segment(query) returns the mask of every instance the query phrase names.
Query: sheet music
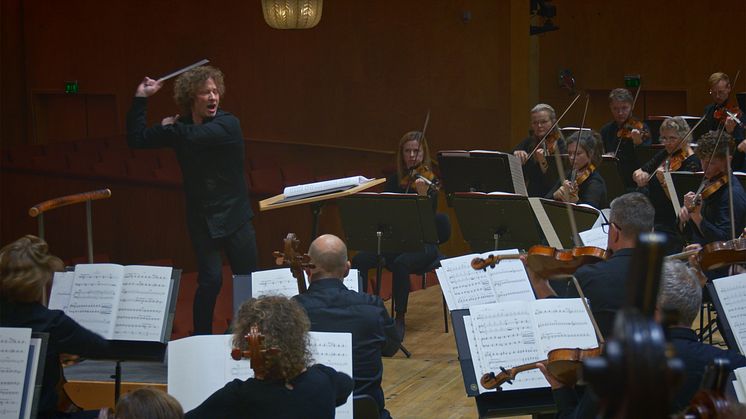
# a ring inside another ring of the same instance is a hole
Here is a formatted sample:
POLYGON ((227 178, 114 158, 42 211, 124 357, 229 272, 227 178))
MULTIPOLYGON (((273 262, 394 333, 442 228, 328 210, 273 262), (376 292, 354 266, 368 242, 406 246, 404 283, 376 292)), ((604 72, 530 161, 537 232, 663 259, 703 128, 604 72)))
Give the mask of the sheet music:
MULTIPOLYGON (((316 363, 320 363, 353 377, 352 350, 352 333, 315 332, 309 332, 311 352, 316 363)), ((336 408, 336 418, 353 419, 353 412, 352 393, 347 399, 346 403, 336 408)))
POLYGON ((359 270, 350 268, 347 276, 343 279, 343 283, 347 289, 359 292, 359 270))
POLYGON ((124 267, 117 313, 114 328, 113 339, 122 340, 147 341, 164 341, 164 323, 170 297, 172 268, 168 267, 131 265, 124 267))
POLYGON ((436 272, 443 290, 449 310, 467 309, 474 305, 492 303, 497 300, 488 275, 484 270, 474 270, 470 265, 471 260, 478 255, 474 254, 441 260, 441 268, 437 269, 436 272), (448 285, 443 286, 444 282, 448 285))
POLYGON ((297 281, 292 275, 290 268, 275 269, 253 272, 251 276, 252 286, 252 297, 256 298, 267 295, 281 295, 290 298, 298 294, 298 288, 297 281))
POLYGON ((540 348, 545 359, 550 350, 557 348, 575 348, 586 349, 598 347, 598 343, 593 325, 581 299, 575 298, 573 299, 543 299, 534 301, 532 306, 535 329, 540 348))
POLYGON ((29 346, 31 337, 31 328, 10 328, 2 327, 0 331, 0 378, 0 419, 19 419, 23 404, 23 397, 24 383, 28 365, 29 346))
POLYGON ((733 383, 734 388, 737 398, 738 402, 742 404, 746 404, 746 367, 742 367, 734 370, 734 374, 736 379, 733 383))
MULTIPOLYGON (((480 375, 491 371, 499 374, 501 367, 507 369, 522 365, 539 361, 546 358, 539 348, 538 338, 534 330, 531 305, 524 302, 505 302, 507 303, 480 305, 471 307, 472 326, 479 350, 481 367, 485 369, 480 375)), ((518 374, 512 385, 507 383, 502 386, 502 391, 508 391, 521 389, 545 387, 549 386, 543 375, 537 368, 518 374)))
POLYGON ((480 394, 491 391, 497 391, 484 388, 481 384, 480 379, 482 375, 489 372, 487 368, 483 367, 481 354, 477 342, 476 335, 474 331, 470 315, 465 315, 463 318, 467 339, 470 354, 471 354, 473 368, 478 388, 479 395, 480 394))
MULTIPOLYGON (((168 393, 180 402, 185 412, 194 409, 215 392, 234 379, 246 380, 254 376, 249 361, 245 359, 238 361, 233 360, 230 355, 232 347, 232 335, 199 335, 168 342, 168 393), (197 358, 201 362, 194 362, 197 358)), ((309 332, 311 353, 316 361, 352 376, 352 344, 351 333, 309 332)), ((349 405, 349 414, 348 418, 352 418, 352 403, 348 402, 337 410, 339 416, 340 408, 349 405)))
POLYGON ((676 190, 670 171, 664 171, 664 178, 665 184, 669 193, 671 204, 672 202, 672 207, 676 217, 680 215, 681 208, 679 200, 679 196, 676 190))
POLYGON ((713 282, 723 309, 724 313, 719 313, 726 318, 737 342, 739 353, 745 354, 746 344, 746 273, 715 279, 713 282))
POLYGON ((343 178, 324 181, 300 185, 285 187, 283 193, 286 199, 291 198, 295 198, 337 191, 346 189, 360 185, 371 180, 361 176, 352 176, 343 178))
POLYGON ((29 349, 23 394, 21 414, 21 419, 30 419, 34 401, 37 372, 39 367, 40 362, 42 339, 31 337, 29 344, 29 349))
POLYGON ((547 239, 549 246, 559 249, 563 249, 563 246, 541 202, 541 198, 533 197, 529 197, 528 200, 530 205, 546 239, 547 239))
POLYGON ((54 273, 48 306, 49 309, 55 309, 65 311, 67 310, 70 300, 72 288, 75 276, 75 273, 71 271, 65 272, 56 272, 54 273))
POLYGON ((515 193, 524 196, 528 196, 527 189, 525 181, 523 174, 522 165, 520 161, 517 157, 512 154, 506 153, 508 157, 508 161, 511 173, 511 177, 513 182, 515 193))
POLYGON ((602 227, 595 227, 588 230, 579 233, 583 246, 594 246, 602 249, 606 249, 608 244, 608 234, 604 232, 602 227))
POLYGON ((71 292, 71 298, 66 314, 85 327, 107 339, 112 339, 119 299, 121 278, 123 277, 123 266, 113 264, 80 264, 75 267, 75 280, 71 292))
MULTIPOLYGON (((501 261, 493 268, 487 268, 487 273, 492 287, 496 296, 496 302, 513 301, 532 301, 536 299, 528 276, 523 263, 518 259, 506 259, 501 261)), ((519 255, 518 249, 509 249, 491 252, 480 255, 483 259, 491 255, 519 255)))

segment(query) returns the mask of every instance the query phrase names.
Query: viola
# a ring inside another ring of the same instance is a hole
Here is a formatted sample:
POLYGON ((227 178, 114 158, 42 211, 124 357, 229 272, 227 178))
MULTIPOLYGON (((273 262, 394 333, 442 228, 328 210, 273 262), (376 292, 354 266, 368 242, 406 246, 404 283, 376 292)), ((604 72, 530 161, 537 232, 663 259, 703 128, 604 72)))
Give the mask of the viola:
MULTIPOLYGON (((606 259, 608 255, 607 251, 598 247, 586 246, 576 247, 569 250, 556 249, 550 246, 538 245, 533 245, 525 255, 528 268, 541 277, 546 278, 561 275, 571 275, 581 266, 586 264, 595 263, 606 259)), ((471 263, 472 268, 476 270, 480 269, 493 268, 503 259, 517 259, 521 255, 489 255, 486 259, 478 258, 473 259, 471 263)))
POLYGON ((270 375, 274 376, 278 374, 274 371, 275 365, 272 363, 280 352, 278 348, 273 347, 269 348, 265 348, 264 342, 265 338, 261 333, 257 325, 251 325, 249 334, 244 337, 248 343, 248 350, 244 351, 238 348, 233 348, 231 352, 231 357, 236 361, 246 358, 250 360, 251 367, 254 372, 254 377, 258 379, 263 380, 270 375))
POLYGON ((492 372, 486 373, 480 378, 480 382, 483 387, 487 389, 493 389, 499 387, 505 383, 511 384, 518 373, 538 368, 537 364, 544 364, 549 372, 554 376, 562 383, 567 386, 573 386, 578 380, 578 373, 583 361, 587 359, 601 356, 602 346, 590 349, 570 348, 560 348, 549 351, 546 360, 521 365, 513 368, 507 369, 501 368, 501 372, 496 375, 492 372))
POLYGON ((411 168, 407 174, 400 180, 400 187, 403 189, 409 189, 417 179, 423 179, 428 186, 430 190, 438 191, 440 187, 440 183, 434 171, 429 166, 422 164, 418 165, 418 166, 411 168))
POLYGON ((311 269, 315 267, 310 263, 310 255, 303 253, 299 253, 298 249, 300 242, 294 233, 288 233, 286 237, 283 241, 284 245, 284 252, 274 251, 273 255, 276 259, 275 261, 277 266, 289 266, 292 274, 297 281, 298 290, 299 294, 305 293, 307 290, 305 279, 304 268, 311 269))

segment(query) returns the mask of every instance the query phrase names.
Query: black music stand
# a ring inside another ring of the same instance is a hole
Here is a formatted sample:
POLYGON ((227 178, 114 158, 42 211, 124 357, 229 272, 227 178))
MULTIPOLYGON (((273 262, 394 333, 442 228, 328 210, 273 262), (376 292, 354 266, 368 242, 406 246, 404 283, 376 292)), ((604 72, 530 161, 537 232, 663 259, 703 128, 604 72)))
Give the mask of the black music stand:
POLYGON ((618 167, 618 159, 612 156, 604 155, 601 163, 598 169, 599 174, 603 177, 607 188, 607 199, 610 203, 615 198, 626 193, 626 188, 619 174, 618 167))
MULTIPOLYGON (((385 264, 383 253, 400 253, 421 251, 425 244, 437 244, 438 240, 435 225, 435 214, 430 198, 414 194, 366 193, 359 193, 338 200, 340 214, 348 248, 376 253, 378 257, 375 294, 380 295, 382 270, 385 264)), ((408 358, 412 355, 402 346, 400 347, 408 358)))
POLYGON ((454 193, 452 202, 463 236, 470 246, 472 252, 481 253, 494 250, 505 249, 527 249, 534 245, 543 241, 543 236, 540 232, 532 209, 527 197, 513 194, 454 193))
POLYGON ((479 394, 478 379, 475 375, 473 363, 464 323, 464 317, 470 314, 468 309, 451 311, 453 330, 456 341, 458 355, 467 396, 475 398, 480 418, 507 416, 530 415, 536 416, 543 414, 556 412, 556 405, 549 387, 541 388, 491 392, 479 394))
MULTIPOLYGON (((566 203, 542 198, 541 201, 543 207, 562 244, 563 248, 568 249, 575 247, 572 230, 569 222, 566 203)), ((573 204, 571 204, 571 209, 574 214, 578 231, 585 231, 591 228, 596 222, 601 215, 601 211, 597 209, 573 204)))
POLYGON ((438 160, 444 188, 450 203, 453 194, 457 192, 493 192, 497 191, 525 195, 527 194, 521 166, 516 157, 511 154, 487 151, 439 151, 438 160), (519 179, 514 179, 515 175, 519 179))

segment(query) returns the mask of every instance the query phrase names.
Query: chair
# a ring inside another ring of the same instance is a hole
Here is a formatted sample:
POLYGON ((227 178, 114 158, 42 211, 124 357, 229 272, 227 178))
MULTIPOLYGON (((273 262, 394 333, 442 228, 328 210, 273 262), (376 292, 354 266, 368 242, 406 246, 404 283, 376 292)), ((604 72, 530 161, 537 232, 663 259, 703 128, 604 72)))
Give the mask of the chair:
POLYGON ((353 415, 354 419, 380 419, 380 414, 378 408, 378 404, 372 396, 366 394, 362 395, 357 395, 353 396, 353 415))

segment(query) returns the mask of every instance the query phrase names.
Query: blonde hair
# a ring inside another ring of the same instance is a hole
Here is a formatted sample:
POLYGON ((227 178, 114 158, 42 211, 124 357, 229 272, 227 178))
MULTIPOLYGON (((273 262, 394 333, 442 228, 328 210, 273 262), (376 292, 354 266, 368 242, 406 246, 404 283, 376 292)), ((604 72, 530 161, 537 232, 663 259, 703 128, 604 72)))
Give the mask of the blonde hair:
POLYGON ((716 72, 712 74, 711 74, 708 80, 710 87, 712 87, 716 84, 721 81, 724 81, 729 84, 730 80, 728 75, 722 72, 716 72))
POLYGON ((64 267, 63 262, 55 256, 48 253, 48 245, 44 240, 32 235, 27 235, 0 249, 0 296, 8 301, 25 302, 43 302, 46 286, 52 278, 55 271, 61 271, 64 267))
POLYGON ((201 66, 185 72, 176 79, 174 87, 174 99, 185 115, 190 115, 193 102, 197 92, 208 79, 212 79, 217 87, 219 93, 222 97, 225 92, 224 76, 220 70, 211 66, 201 66))

